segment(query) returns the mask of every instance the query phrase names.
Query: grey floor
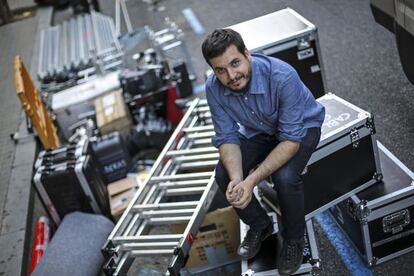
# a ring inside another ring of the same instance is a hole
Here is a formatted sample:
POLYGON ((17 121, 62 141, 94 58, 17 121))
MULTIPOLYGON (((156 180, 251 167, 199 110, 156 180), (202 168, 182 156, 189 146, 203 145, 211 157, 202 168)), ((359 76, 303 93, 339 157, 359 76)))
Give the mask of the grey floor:
MULTIPOLYGON (((203 1, 190 1, 170 0, 163 3, 166 7, 165 11, 153 14, 142 1, 128 1, 127 3, 133 26, 137 28, 147 25, 160 27, 160 19, 167 15, 184 30, 187 43, 197 75, 197 85, 203 82, 203 74, 207 67, 202 58, 200 48, 204 35, 195 34, 183 16, 182 9, 191 8, 207 31, 241 22, 288 6, 293 8, 317 26, 319 31, 320 43, 328 90, 374 114, 378 139, 412 170, 414 169, 414 154, 413 150, 414 140, 414 87, 406 80, 400 65, 393 35, 375 23, 370 12, 368 0, 335 1, 331 0, 253 1, 242 0, 232 1, 207 0, 203 1)), ((5 268, 4 264, 16 259, 15 244, 10 244, 11 239, 21 243, 24 228, 10 229, 4 221, 10 220, 7 210, 7 198, 16 145, 9 139, 9 134, 17 130, 21 109, 15 93, 12 69, 12 59, 15 54, 20 54, 27 65, 31 64, 33 56, 33 46, 37 33, 37 18, 32 18, 0 27, 0 67, 0 116, 0 204, 2 218, 0 244, 3 248, 7 248, 0 259, 0 267, 5 268)), ((348 275, 346 268, 333 247, 326 238, 320 228, 316 227, 319 240, 322 263, 321 275, 348 275)), ((372 269, 375 275, 410 275, 414 266, 414 252, 372 269)), ((114 16, 113 1, 100 1, 103 13, 114 16)), ((68 16, 71 12, 56 12, 55 17, 56 23, 68 16)), ((8 270, 0 269, 0 275, 11 275, 8 270)))

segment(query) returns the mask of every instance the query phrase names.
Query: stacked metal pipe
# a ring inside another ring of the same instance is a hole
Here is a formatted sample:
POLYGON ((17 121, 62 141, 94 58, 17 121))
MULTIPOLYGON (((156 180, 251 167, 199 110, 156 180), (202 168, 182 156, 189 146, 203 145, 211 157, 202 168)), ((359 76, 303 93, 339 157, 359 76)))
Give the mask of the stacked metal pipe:
POLYGON ((65 21, 61 24, 42 30, 40 36, 40 55, 38 71, 38 77, 43 82, 58 81, 65 81, 76 77, 79 72, 88 68, 100 66, 103 71, 112 66, 119 65, 123 54, 119 41, 115 32, 114 22, 112 18, 93 11, 91 14, 80 15, 75 18, 65 21))

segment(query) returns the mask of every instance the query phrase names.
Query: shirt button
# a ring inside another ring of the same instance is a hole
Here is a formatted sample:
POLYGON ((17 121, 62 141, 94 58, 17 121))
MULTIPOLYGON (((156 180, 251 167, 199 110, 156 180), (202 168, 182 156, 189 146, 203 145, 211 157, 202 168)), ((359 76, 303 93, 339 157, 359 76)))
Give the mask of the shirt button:
POLYGON ((247 100, 249 98, 246 97, 243 99, 247 100))
POLYGON ((254 114, 254 111, 250 112, 253 114, 254 114))
POLYGON ((261 123, 260 121, 260 125, 263 125, 262 121, 261 123))

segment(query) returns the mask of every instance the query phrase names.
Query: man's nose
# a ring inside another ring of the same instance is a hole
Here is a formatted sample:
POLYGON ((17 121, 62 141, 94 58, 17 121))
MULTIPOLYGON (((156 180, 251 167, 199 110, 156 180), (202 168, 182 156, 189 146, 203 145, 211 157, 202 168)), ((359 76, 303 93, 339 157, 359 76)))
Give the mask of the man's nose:
POLYGON ((232 69, 228 69, 228 75, 229 79, 233 80, 233 78, 234 80, 236 76, 236 72, 232 69))

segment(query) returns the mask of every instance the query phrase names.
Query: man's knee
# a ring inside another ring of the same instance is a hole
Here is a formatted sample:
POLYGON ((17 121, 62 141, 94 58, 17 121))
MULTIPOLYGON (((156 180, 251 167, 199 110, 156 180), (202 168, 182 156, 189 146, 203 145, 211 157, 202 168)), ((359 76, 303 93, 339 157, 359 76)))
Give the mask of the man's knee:
POLYGON ((272 179, 275 185, 275 188, 280 191, 291 191, 299 189, 303 188, 302 187, 302 180, 301 175, 298 171, 288 167, 282 167, 282 168, 272 175, 272 179))

